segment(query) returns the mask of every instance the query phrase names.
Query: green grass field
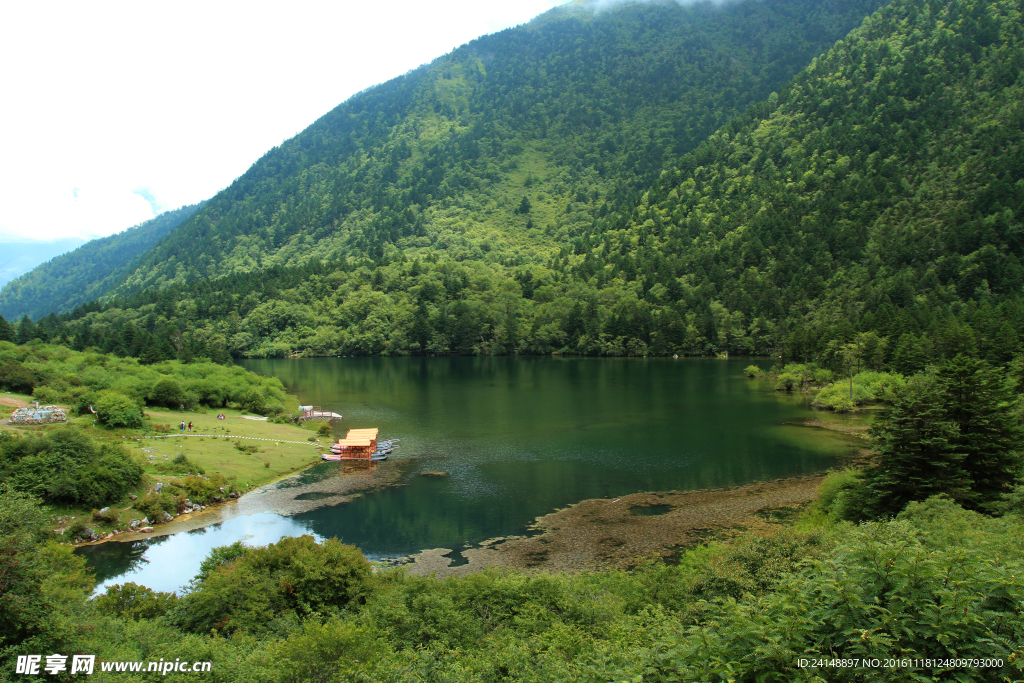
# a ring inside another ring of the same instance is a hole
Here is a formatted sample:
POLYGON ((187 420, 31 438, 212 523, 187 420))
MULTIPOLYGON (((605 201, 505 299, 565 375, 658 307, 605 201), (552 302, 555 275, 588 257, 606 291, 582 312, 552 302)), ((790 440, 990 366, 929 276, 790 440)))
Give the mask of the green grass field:
MULTIPOLYGON (((218 473, 235 482, 240 490, 250 490, 303 469, 320 461, 320 453, 335 436, 320 436, 316 430, 324 423, 316 422, 301 426, 248 418, 239 410, 221 409, 199 412, 150 409, 145 411, 146 427, 142 429, 111 429, 95 423, 93 416, 70 417, 68 424, 29 426, 5 425, 2 429, 24 436, 71 426, 100 441, 120 442, 137 457, 147 476, 143 485, 131 493, 142 497, 158 482, 171 480, 187 473, 187 467, 176 467, 172 461, 180 455, 204 470, 207 477, 218 473), (192 431, 183 436, 178 425, 192 423, 192 431), (224 414, 226 419, 218 420, 217 414, 224 414)), ((144 516, 132 507, 132 501, 126 496, 123 501, 110 506, 120 511, 120 521, 116 526, 93 521, 91 510, 65 505, 47 505, 48 514, 54 517, 56 526, 65 526, 70 521, 79 520, 102 533, 118 528, 123 529, 132 519, 140 519, 144 516)), ((31 404, 32 396, 3 392, 0 399, 8 399, 0 414, 7 415, 19 404, 31 404)))

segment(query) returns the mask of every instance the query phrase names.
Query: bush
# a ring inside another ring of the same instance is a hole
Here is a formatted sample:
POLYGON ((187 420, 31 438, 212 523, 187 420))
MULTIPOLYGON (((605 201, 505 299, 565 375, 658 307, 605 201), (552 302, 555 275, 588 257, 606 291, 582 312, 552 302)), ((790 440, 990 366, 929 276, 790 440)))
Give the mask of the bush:
POLYGON ((163 511, 175 515, 178 511, 178 502, 175 497, 170 492, 162 491, 159 494, 155 493, 150 493, 136 501, 133 506, 137 510, 143 514, 152 522, 158 522, 162 517, 163 511))
POLYGON ((164 406, 174 409, 179 408, 184 402, 184 393, 181 387, 175 380, 168 378, 164 378, 157 382, 152 389, 148 398, 150 404, 164 406))
POLYGON ((121 393, 113 391, 105 391, 100 394, 94 406, 100 421, 110 427, 133 428, 141 427, 143 418, 142 410, 135 400, 121 393))
POLYGON ((95 462, 79 471, 77 484, 78 502, 88 505, 102 505, 120 500, 127 491, 141 484, 144 472, 141 466, 134 462, 128 452, 119 445, 103 445, 101 449, 101 455, 95 462))
POLYGON ((157 464, 155 469, 163 473, 192 473, 200 475, 205 475, 205 470, 196 463, 190 460, 181 453, 173 459, 167 462, 157 464))
POLYGON ((874 400, 874 394, 866 387, 855 382, 853 386, 853 398, 850 397, 850 387, 848 383, 840 381, 830 385, 821 390, 814 399, 812 403, 815 407, 833 410, 837 412, 851 412, 859 405, 874 400))
POLYGON ((112 524, 116 524, 119 520, 120 517, 117 511, 109 508, 105 508, 102 510, 93 509, 91 514, 93 521, 101 523, 112 524))
POLYGON ((171 621, 184 630, 196 633, 209 633, 212 628, 225 633, 238 631, 259 632, 266 631, 271 621, 292 614, 300 617, 314 614, 327 616, 364 602, 370 591, 372 578, 371 567, 358 549, 334 539, 319 544, 310 536, 287 538, 263 548, 246 549, 235 559, 209 570, 205 577, 197 580, 170 616, 171 621))
POLYGON ((746 376, 751 378, 756 377, 762 374, 762 370, 757 366, 752 364, 743 369, 746 376))
POLYGON ((110 586, 104 594, 95 599, 95 607, 103 614, 135 620, 144 619, 150 619, 164 615, 176 605, 178 598, 176 594, 165 592, 157 592, 147 587, 130 582, 120 585, 110 586))
POLYGON ((10 391, 19 393, 30 394, 36 385, 36 378, 33 372, 20 363, 8 361, 0 365, 0 386, 10 391))

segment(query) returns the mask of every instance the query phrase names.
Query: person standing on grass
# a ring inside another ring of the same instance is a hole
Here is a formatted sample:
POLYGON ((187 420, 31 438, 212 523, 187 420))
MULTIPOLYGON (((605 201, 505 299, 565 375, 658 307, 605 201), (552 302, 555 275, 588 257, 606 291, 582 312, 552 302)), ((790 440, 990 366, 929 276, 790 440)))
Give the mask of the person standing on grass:
POLYGON ((188 431, 191 433, 193 426, 192 422, 190 421, 188 424, 188 431))
POLYGON ((183 433, 185 432, 185 424, 183 420, 180 424, 180 428, 182 434, 183 433))

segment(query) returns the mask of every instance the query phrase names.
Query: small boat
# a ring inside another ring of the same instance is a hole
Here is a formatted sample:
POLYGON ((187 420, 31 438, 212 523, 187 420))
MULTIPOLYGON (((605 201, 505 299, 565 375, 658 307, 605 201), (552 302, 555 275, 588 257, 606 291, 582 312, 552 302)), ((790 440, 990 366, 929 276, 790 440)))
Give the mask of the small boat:
POLYGON ((330 446, 330 452, 322 455, 322 459, 328 461, 379 461, 386 460, 388 456, 394 449, 393 440, 378 441, 378 428, 356 429, 349 430, 345 438, 330 446))

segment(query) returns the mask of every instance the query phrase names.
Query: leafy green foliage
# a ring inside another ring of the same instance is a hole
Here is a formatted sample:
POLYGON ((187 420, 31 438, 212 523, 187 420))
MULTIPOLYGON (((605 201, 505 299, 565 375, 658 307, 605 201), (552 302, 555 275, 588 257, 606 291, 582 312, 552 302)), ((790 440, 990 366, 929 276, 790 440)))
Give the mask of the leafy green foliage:
POLYGON ((140 406, 134 399, 119 392, 107 390, 100 393, 95 402, 95 409, 101 422, 111 427, 136 428, 142 426, 143 415, 140 406))
POLYGON ((90 404, 104 422, 104 405, 114 412, 110 413, 118 426, 140 426, 142 417, 140 406, 147 402, 162 406, 176 398, 169 406, 176 408, 182 403, 192 409, 201 404, 211 407, 235 406, 266 414, 281 413, 285 408, 285 389, 278 379, 261 377, 238 367, 229 367, 209 362, 185 363, 170 361, 147 365, 136 360, 89 352, 80 352, 35 341, 22 347, 0 341, 0 378, 6 367, 11 373, 29 375, 46 391, 46 396, 57 402, 74 405, 80 415, 89 413, 90 404), (115 393, 124 398, 114 400, 115 393))
POLYGON ((84 571, 84 560, 71 554, 71 549, 48 541, 38 500, 11 487, 8 482, 0 481, 0 652, 8 654, 13 646, 27 646, 42 650, 60 641, 65 634, 69 603, 80 606, 94 581, 84 571))
POLYGON ((118 500, 127 492, 141 483, 143 470, 120 444, 98 444, 76 429, 63 428, 26 438, 9 438, 0 440, 0 481, 7 481, 14 489, 54 502, 75 503, 90 507, 99 507, 118 500))
POLYGON ((103 613, 135 620, 144 619, 151 619, 165 614, 174 608, 179 598, 174 593, 158 592, 132 582, 108 587, 107 591, 96 599, 96 608, 103 613))
POLYGON ((275 619, 284 621, 313 614, 336 613, 364 602, 370 590, 370 566, 359 551, 334 539, 318 544, 309 536, 287 538, 264 548, 248 549, 227 562, 218 562, 215 567, 203 566, 204 576, 196 581, 171 615, 171 619, 184 630, 203 633, 214 629, 229 633, 236 631, 264 631, 275 619))

